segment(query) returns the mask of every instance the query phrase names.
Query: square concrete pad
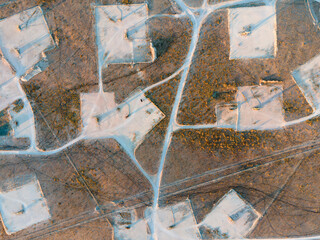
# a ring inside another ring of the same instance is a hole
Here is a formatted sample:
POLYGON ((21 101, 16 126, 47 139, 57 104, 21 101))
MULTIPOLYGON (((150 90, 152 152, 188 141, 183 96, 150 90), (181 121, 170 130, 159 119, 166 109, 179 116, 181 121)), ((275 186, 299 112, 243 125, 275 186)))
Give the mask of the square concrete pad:
POLYGON ((314 110, 319 110, 320 108, 320 55, 318 55, 312 59, 292 72, 292 75, 298 86, 302 92, 305 97, 307 101, 314 110))
POLYGON ((87 138, 93 139, 100 138, 115 138, 128 150, 132 150, 141 144, 148 132, 152 130, 154 126, 158 124, 165 116, 154 104, 139 91, 137 91, 130 96, 126 101, 126 104, 120 105, 118 106, 115 102, 115 98, 114 93, 97 93, 81 94, 81 113, 83 124, 83 132, 87 138))
POLYGON ((253 130, 251 129, 260 130, 265 130, 283 127, 285 124, 283 106, 283 91, 281 86, 274 85, 276 86, 249 86, 239 87, 236 96, 236 103, 224 103, 216 106, 217 126, 221 128, 231 128, 240 131, 253 130))
POLYGON ((258 7, 253 7, 233 8, 229 9, 229 23, 230 45, 230 59, 255 58, 275 58, 277 46, 276 31, 276 15, 274 6, 260 6, 258 7))
POLYGON ((95 7, 96 31, 99 59, 99 63, 101 66, 107 64, 123 64, 151 62, 155 60, 155 53, 151 43, 147 38, 147 27, 146 23, 148 16, 148 9, 146 4, 132 4, 128 5, 117 5, 99 6, 95 7), (140 49, 142 45, 144 49, 140 49))
MULTIPOLYGON (((195 240, 200 239, 200 235, 191 205, 189 200, 165 207, 157 210, 157 214, 158 220, 166 231, 160 229, 156 229, 158 238, 160 240, 174 239, 178 237, 180 239, 191 239, 195 240)), ((150 214, 151 209, 147 209, 146 216, 150 214)))
POLYGON ((247 236, 253 229, 256 225, 261 215, 248 203, 239 196, 236 191, 230 190, 226 195, 222 197, 209 214, 207 215, 203 221, 204 226, 214 231, 219 237, 224 238, 232 238, 241 239, 247 236))
POLYGON ((32 175, 28 176, 19 177, 5 183, 5 187, 2 187, 0 191, 0 211, 2 220, 5 230, 7 234, 11 234, 19 231, 29 227, 40 222, 47 220, 51 217, 49 211, 46 201, 44 197, 39 183, 35 176, 32 175))
POLYGON ((237 124, 238 120, 238 106, 235 102, 234 104, 230 103, 222 103, 217 105, 216 106, 216 110, 215 108, 217 119, 217 126, 223 128, 231 128, 236 129, 237 124))
POLYGON ((282 104, 283 100, 283 91, 281 86, 245 86, 243 87, 239 87, 236 98, 238 105, 238 123, 237 130, 241 131, 253 129, 259 130, 263 130, 272 129, 284 126, 285 123, 284 118, 284 113, 282 104))
POLYGON ((42 11, 40 7, 32 8, 4 19, 0 21, 0 48, 2 51, 3 55, 13 67, 19 77, 30 73, 35 65, 39 63, 44 57, 44 52, 54 47, 55 45, 52 38, 42 11))

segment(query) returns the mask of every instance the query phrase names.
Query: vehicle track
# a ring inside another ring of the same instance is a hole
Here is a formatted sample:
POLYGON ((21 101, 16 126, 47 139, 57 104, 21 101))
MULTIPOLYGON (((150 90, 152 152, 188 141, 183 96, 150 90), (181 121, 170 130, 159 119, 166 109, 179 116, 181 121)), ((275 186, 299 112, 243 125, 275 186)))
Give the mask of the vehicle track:
MULTIPOLYGON (((162 186, 160 199, 163 199, 192 191, 219 181, 225 178, 239 174, 260 167, 300 155, 314 151, 320 150, 320 140, 315 140, 302 144, 298 145, 261 157, 248 160, 238 163, 211 170, 204 173, 173 182, 162 186)), ((146 191, 116 202, 128 206, 120 209, 115 209, 115 207, 111 205, 107 206, 101 206, 101 214, 96 211, 88 212, 60 221, 45 228, 13 238, 14 237, 9 237, 6 239, 39 239, 49 234, 50 234, 62 231, 75 227, 110 216, 112 214, 125 210, 141 207, 152 204, 152 191, 146 191), (146 198, 148 199, 144 201, 140 200, 146 198)))

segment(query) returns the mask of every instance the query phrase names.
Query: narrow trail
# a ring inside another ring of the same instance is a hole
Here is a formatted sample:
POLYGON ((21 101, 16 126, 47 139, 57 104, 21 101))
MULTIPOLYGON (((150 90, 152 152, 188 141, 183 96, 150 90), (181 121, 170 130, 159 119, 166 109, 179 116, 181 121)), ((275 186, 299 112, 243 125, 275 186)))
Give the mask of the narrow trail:
POLYGON ((183 70, 180 82, 178 88, 174 103, 169 122, 162 150, 160 162, 156 178, 154 194, 153 203, 153 207, 150 227, 153 239, 157 239, 156 233, 157 223, 157 211, 159 207, 159 199, 161 182, 166 158, 176 123, 177 116, 179 108, 183 95, 184 90, 192 62, 193 57, 195 53, 200 34, 200 30, 204 21, 210 12, 206 11, 201 11, 199 17, 196 17, 194 13, 180 0, 176 0, 176 2, 189 17, 193 24, 192 38, 191 42, 185 63, 186 68, 183 70))

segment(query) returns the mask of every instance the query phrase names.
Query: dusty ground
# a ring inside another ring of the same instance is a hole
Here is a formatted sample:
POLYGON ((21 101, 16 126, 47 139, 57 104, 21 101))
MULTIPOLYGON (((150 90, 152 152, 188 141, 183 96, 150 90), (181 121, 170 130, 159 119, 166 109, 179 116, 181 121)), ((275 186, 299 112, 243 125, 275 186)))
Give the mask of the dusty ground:
MULTIPOLYGON (((250 236, 254 237, 273 237, 314 234, 319 234, 319 153, 314 151, 292 156, 296 152, 291 152, 280 161, 265 165, 251 167, 249 163, 237 174, 224 177, 210 184, 187 191, 183 189, 219 176, 211 173, 204 178, 191 179, 208 171, 256 158, 261 157, 318 139, 320 121, 316 119, 277 131, 257 131, 235 132, 231 130, 186 130, 175 133, 165 166, 161 204, 177 202, 190 197, 198 223, 211 208, 230 188, 234 188, 260 212, 267 213, 250 236), (189 178, 184 185, 177 185, 176 181, 189 178)), ((52 215, 51 221, 26 230, 12 236, 6 236, 0 224, 0 239, 32 239, 36 237, 43 239, 112 239, 112 230, 108 221, 110 212, 126 206, 136 206, 141 216, 145 206, 150 205, 152 197, 149 184, 118 144, 112 140, 83 141, 59 154, 46 157, 16 156, 0 156, 0 181, 22 174, 33 173, 37 175, 52 215), (100 205, 100 213, 93 210, 100 205)), ((233 99, 237 86, 258 84, 260 79, 274 78, 284 83, 285 116, 287 121, 311 114, 311 110, 289 73, 319 52, 319 33, 313 26, 306 12, 304 1, 290 1, 278 2, 277 23, 278 50, 276 59, 242 61, 228 60, 229 42, 226 10, 210 15, 203 27, 199 43, 179 113, 179 122, 184 124, 213 123, 216 119, 214 109, 216 103, 233 99)), ((5 5, 6 0, 0 0, 0 19, 36 5, 41 5, 52 33, 58 44, 57 48, 47 53, 50 61, 49 68, 23 85, 34 110, 37 126, 37 140, 41 148, 50 149, 60 146, 77 136, 81 129, 79 93, 84 92, 95 92, 98 88, 97 63, 92 5, 96 1, 66 0, 17 0, 5 5)), ((116 92, 116 99, 120 104, 136 87, 144 87, 166 78, 181 66, 187 53, 191 34, 191 23, 184 19, 176 20, 165 18, 150 20, 149 33, 159 57, 152 64, 114 65, 103 71, 104 90, 116 92)), ((162 145, 168 122, 167 117, 149 133, 144 143, 136 150, 137 158, 149 173, 157 172, 162 145)), ((148 97, 169 117, 180 77, 176 78, 170 82, 147 93, 148 97)), ((176 9, 166 0, 154 0, 149 2, 150 14, 171 13, 176 9)), ((97 1, 98 4, 114 4, 122 1, 97 1)), ((187 1, 192 6, 198 6, 200 1, 187 1)), ((320 148, 316 144, 313 149, 320 148)))

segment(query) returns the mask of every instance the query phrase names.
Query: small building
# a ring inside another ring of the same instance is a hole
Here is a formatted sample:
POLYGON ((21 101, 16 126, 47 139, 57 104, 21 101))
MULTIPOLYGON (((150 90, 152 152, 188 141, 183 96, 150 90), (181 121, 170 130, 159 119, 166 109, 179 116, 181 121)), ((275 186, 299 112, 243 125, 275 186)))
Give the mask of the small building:
POLYGON ((282 86, 274 85, 276 86, 266 86, 260 85, 258 86, 247 86, 239 87, 236 96, 235 102, 231 104, 229 103, 221 103, 216 106, 217 126, 221 128, 232 128, 238 131, 243 131, 255 129, 256 130, 263 130, 279 128, 285 125, 283 106, 283 91, 282 86))
POLYGON ((28 80, 41 71, 46 68, 47 64, 45 52, 55 47, 55 44, 52 38, 42 11, 40 7, 34 7, 4 19, 0 21, 0 48, 4 57, 15 71, 17 76, 23 80, 28 80))
POLYGON ((228 15, 229 21, 230 47, 230 59, 262 58, 274 58, 276 54, 277 48, 276 25, 276 13, 274 5, 267 5, 265 6, 232 8, 228 9, 229 13, 228 15))
POLYGON ((312 107, 314 111, 319 111, 320 109, 320 55, 317 55, 306 63, 296 69, 292 72, 292 75, 296 83, 300 89, 310 106, 312 107))
POLYGON ((114 138, 127 150, 133 150, 143 142, 145 136, 166 116, 140 91, 136 91, 122 104, 119 105, 115 103, 115 98, 114 93, 85 93, 80 95, 81 107, 81 115, 83 126, 83 133, 88 139, 107 138, 114 138))
POLYGON ((155 51, 149 38, 148 37, 148 30, 147 26, 148 12, 147 4, 131 4, 129 5, 117 5, 97 6, 95 7, 96 29, 96 40, 98 49, 99 65, 102 66, 109 64, 121 64, 144 63, 152 62, 156 59, 155 51))
POLYGON ((8 235, 15 233, 19 231, 27 228, 35 224, 45 221, 51 218, 47 204, 46 200, 43 195, 38 179, 33 175, 27 175, 25 176, 20 176, 2 183, 0 187, 0 212, 3 225, 5 230, 8 235))
MULTIPOLYGON (((156 226, 156 233, 158 240, 179 239, 190 240, 194 240, 201 239, 200 234, 190 202, 187 198, 187 200, 178 203, 174 205, 169 205, 165 207, 157 209, 157 220, 161 224, 161 228, 156 226)), ((146 210, 146 219, 151 213, 151 208, 146 210)))
POLYGON ((225 239, 229 238, 242 239, 246 237, 253 230, 261 216, 257 211, 234 190, 231 190, 221 198, 207 215, 201 223, 201 226, 206 228, 207 231, 211 231, 211 234, 214 239, 225 239))

